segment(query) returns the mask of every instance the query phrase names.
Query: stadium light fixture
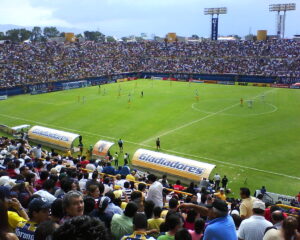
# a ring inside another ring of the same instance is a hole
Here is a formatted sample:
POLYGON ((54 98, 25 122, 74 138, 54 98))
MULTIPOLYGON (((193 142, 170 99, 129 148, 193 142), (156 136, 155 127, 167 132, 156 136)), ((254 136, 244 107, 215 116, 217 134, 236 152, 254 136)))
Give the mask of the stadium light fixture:
POLYGON ((296 10, 296 4, 294 3, 290 3, 286 4, 273 4, 269 5, 269 11, 272 12, 277 12, 277 23, 276 21, 277 36, 280 38, 284 38, 285 34, 285 26, 286 12, 289 11, 296 10), (283 11, 283 15, 279 14, 283 11))
POLYGON ((204 15, 211 15, 211 40, 217 40, 218 36, 218 23, 219 15, 222 14, 227 14, 227 8, 225 7, 222 7, 218 8, 205 8, 204 11, 204 15), (217 15, 215 18, 214 15, 217 15))
POLYGON ((294 3, 291 3, 287 4, 273 4, 269 5, 269 11, 272 12, 285 11, 289 11, 296 10, 296 4, 294 3))
POLYGON ((227 9, 226 7, 222 7, 220 8, 205 8, 204 10, 204 14, 207 15, 212 15, 227 14, 227 9))

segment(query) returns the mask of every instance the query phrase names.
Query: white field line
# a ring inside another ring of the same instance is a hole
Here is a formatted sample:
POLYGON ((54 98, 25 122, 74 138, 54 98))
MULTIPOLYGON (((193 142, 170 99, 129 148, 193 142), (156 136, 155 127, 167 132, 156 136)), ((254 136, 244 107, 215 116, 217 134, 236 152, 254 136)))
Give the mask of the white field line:
MULTIPOLYGON (((266 170, 250 167, 232 163, 229 163, 211 158, 189 154, 172 150, 165 149, 161 149, 165 152, 186 156, 199 159, 202 159, 215 162, 234 167, 237 167, 254 171, 256 171, 279 176, 293 179, 300 180, 300 177, 293 176, 266 170)), ((22 118, 4 114, 0 114, 0 116, 2 116, 8 118, 13 119, 30 122, 46 126, 53 127, 64 130, 81 133, 92 136, 101 137, 117 141, 119 139, 117 138, 111 137, 80 130, 67 128, 59 126, 31 120, 29 119, 22 118)), ((124 140, 126 144, 126 142, 134 145, 155 149, 155 147, 153 146, 148 145, 134 142, 130 141, 124 140)))
MULTIPOLYGON (((161 133, 153 137, 147 139, 141 142, 141 144, 145 144, 151 141, 153 141, 158 137, 162 137, 179 130, 183 128, 187 127, 194 124, 206 119, 214 116, 218 114, 226 111, 239 105, 240 104, 239 102, 237 103, 232 105, 218 111, 213 113, 211 113, 203 117, 187 123, 180 126, 176 128, 172 129, 169 130, 161 133)), ((274 89, 264 92, 263 94, 267 94, 270 92, 274 91, 274 89)), ((260 94, 254 97, 252 98, 254 99, 262 95, 260 94)))
POLYGON ((261 169, 256 168, 252 167, 245 166, 237 164, 225 162, 220 160, 218 160, 211 158, 199 156, 191 154, 188 154, 171 150, 161 149, 164 151, 169 152, 175 154, 183 155, 195 158, 202 159, 227 165, 235 167, 256 171, 269 174, 276 175, 293 179, 300 180, 300 177, 293 176, 285 174, 275 172, 261 169))

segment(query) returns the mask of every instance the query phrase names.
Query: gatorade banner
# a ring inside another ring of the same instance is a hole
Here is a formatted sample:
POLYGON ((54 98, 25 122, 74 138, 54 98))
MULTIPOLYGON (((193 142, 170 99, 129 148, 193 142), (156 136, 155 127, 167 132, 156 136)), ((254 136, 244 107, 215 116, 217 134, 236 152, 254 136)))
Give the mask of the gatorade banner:
POLYGON ((94 145, 92 154, 96 156, 98 156, 105 157, 107 154, 109 150, 114 144, 113 142, 103 141, 105 140, 100 140, 94 145))
POLYGON ((210 164, 197 161, 176 156, 166 154, 152 151, 143 149, 138 149, 135 153, 132 160, 132 164, 133 166, 151 171, 152 170, 163 174, 167 174, 182 178, 189 180, 199 181, 203 178, 208 178, 211 172, 215 167, 215 165, 210 164))
POLYGON ((55 147, 59 149, 70 149, 73 147, 72 145, 75 139, 79 137, 79 135, 77 134, 72 133, 58 130, 44 127, 40 126, 34 126, 28 131, 28 135, 30 140, 36 142, 38 142, 46 146, 53 147, 55 147))

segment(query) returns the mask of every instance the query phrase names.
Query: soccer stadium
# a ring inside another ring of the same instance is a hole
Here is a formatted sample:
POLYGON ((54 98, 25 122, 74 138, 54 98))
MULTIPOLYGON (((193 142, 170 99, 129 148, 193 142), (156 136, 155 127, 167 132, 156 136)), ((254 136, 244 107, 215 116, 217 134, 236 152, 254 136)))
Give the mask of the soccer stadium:
POLYGON ((45 28, 42 34, 35 26, 32 31, 13 29, 0 36, 0 128, 0 239, 9 240, 111 239, 116 240, 146 239, 171 240, 241 240, 300 239, 300 139, 300 42, 296 35, 292 38, 285 36, 285 18, 288 11, 296 10, 296 4, 272 4, 269 11, 277 13, 277 35, 268 35, 266 30, 259 30, 252 39, 234 39, 220 36, 218 29, 219 14, 227 14, 227 8, 204 8, 204 14, 212 17, 210 37, 184 39, 175 33, 169 33, 161 39, 133 38, 108 41, 108 37, 92 39, 92 35, 100 32, 84 32, 84 36, 58 32, 53 36, 55 28, 45 28), (16 39, 28 31, 28 40, 16 39))

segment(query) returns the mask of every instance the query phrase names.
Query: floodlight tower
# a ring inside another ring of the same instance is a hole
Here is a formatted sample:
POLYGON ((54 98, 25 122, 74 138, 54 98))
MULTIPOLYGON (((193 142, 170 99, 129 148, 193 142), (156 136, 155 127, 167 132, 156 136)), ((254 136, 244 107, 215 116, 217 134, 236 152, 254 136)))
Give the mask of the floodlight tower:
POLYGON ((277 12, 277 24, 276 22, 277 34, 278 38, 284 38, 285 36, 285 29, 286 13, 287 11, 291 11, 296 9, 296 4, 294 3, 290 3, 288 4, 273 4, 269 5, 269 11, 272 12, 277 12), (281 12, 283 12, 283 15, 281 15, 281 12))
POLYGON ((220 8, 205 8, 204 10, 204 14, 207 15, 211 15, 211 40, 217 40, 218 38, 218 23, 219 15, 222 14, 227 14, 227 9, 226 7, 222 7, 220 8), (216 15, 216 17, 213 16, 216 15))

